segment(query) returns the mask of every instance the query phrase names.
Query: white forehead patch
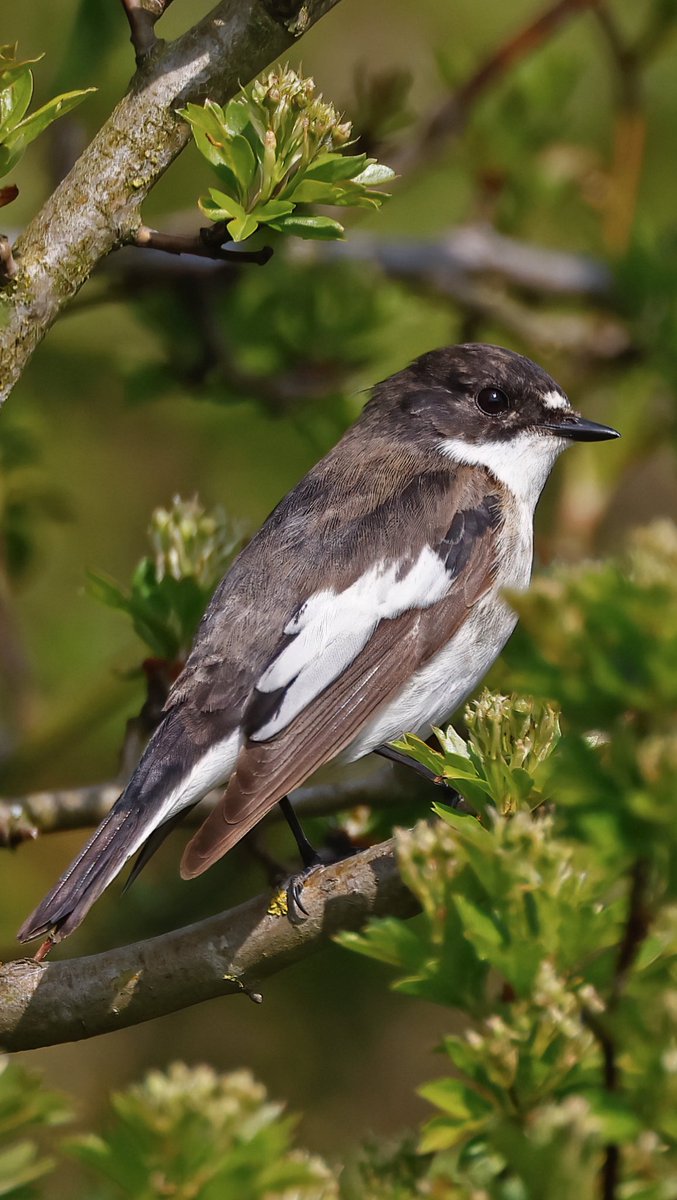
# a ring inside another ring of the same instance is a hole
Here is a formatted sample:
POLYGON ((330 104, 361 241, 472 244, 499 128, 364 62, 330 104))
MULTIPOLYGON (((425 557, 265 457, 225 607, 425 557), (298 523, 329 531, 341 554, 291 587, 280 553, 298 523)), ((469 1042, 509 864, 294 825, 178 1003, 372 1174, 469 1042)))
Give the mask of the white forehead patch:
POLYGON ((542 403, 545 407, 551 409, 567 409, 571 406, 566 396, 559 392, 552 390, 541 396, 542 403))

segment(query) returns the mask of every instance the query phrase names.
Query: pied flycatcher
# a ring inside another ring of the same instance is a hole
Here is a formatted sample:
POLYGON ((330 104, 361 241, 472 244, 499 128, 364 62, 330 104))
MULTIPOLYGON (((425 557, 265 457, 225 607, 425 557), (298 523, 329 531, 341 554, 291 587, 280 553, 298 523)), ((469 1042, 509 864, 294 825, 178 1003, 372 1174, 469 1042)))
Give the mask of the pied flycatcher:
POLYGON ((554 380, 527 358, 493 345, 471 344, 433 350, 377 386, 358 420, 334 447, 279 504, 231 566, 208 606, 184 669, 171 690, 163 717, 125 790, 78 857, 19 931, 20 941, 49 934, 42 950, 71 933, 130 857, 140 851, 139 869, 186 811, 219 785, 224 795, 188 843, 180 867, 184 879, 202 874, 280 802, 293 819, 287 797, 319 767, 337 756, 350 762, 412 731, 424 737, 468 697, 503 648, 517 619, 500 594, 504 588, 525 589, 533 561, 533 511, 555 460, 572 440, 593 441, 617 437, 616 430, 581 418, 554 380))

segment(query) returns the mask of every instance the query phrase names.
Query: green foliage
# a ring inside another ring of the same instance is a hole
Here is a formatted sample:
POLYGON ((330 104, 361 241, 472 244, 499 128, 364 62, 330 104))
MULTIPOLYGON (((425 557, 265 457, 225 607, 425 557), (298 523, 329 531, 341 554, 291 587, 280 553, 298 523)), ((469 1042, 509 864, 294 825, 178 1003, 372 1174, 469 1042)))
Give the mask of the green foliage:
POLYGON ((190 123, 197 147, 216 172, 220 185, 198 201, 203 212, 211 221, 224 222, 233 242, 248 239, 260 226, 305 238, 329 240, 343 236, 343 227, 331 217, 309 214, 304 207, 309 204, 378 208, 384 197, 374 188, 392 179, 395 173, 364 155, 346 155, 343 151, 350 139, 351 123, 342 121, 332 105, 323 101, 312 79, 303 79, 288 67, 269 73, 223 107, 208 99, 202 107, 191 103, 180 114, 190 123))
POLYGON ((168 1195, 199 1200, 331 1200, 337 1195, 333 1179, 321 1160, 291 1148, 294 1118, 282 1117, 282 1106, 267 1099, 265 1089, 245 1070, 221 1076, 205 1065, 193 1068, 175 1062, 166 1072, 151 1071, 142 1083, 112 1097, 113 1119, 105 1135, 84 1135, 71 1143, 73 1153, 99 1176, 113 1185, 102 1195, 147 1200, 168 1195))
POLYGON ((485 690, 478 700, 467 706, 464 717, 470 735, 466 743, 451 726, 445 731, 435 730, 442 752, 433 749, 414 735, 407 735, 395 745, 432 771, 438 777, 449 781, 459 793, 474 809, 483 812, 489 804, 503 814, 537 807, 547 798, 547 761, 560 738, 558 712, 547 702, 536 703, 532 699, 514 695, 509 697, 493 694, 485 690))
POLYGON ((508 655, 512 673, 521 687, 560 703, 566 721, 554 781, 560 822, 566 832, 590 841, 597 853, 624 866, 638 854, 660 857, 665 887, 677 888, 677 847, 673 834, 677 759, 677 528, 664 520, 635 533, 622 560, 555 571, 537 581, 528 594, 511 598, 521 617, 521 627, 508 655))
POLYGON ((468 742, 451 730, 439 735, 441 752, 406 738, 408 752, 457 786, 480 816, 436 804, 439 822, 396 835, 401 869, 423 912, 416 922, 376 921, 362 934, 343 934, 342 944, 397 968, 399 990, 461 1010, 465 1028, 445 1038, 442 1049, 454 1073, 426 1084, 420 1093, 439 1111, 422 1130, 420 1150, 434 1156, 427 1180, 435 1195, 484 1200, 538 1200, 548 1179, 548 1200, 599 1197, 601 1171, 620 1153, 618 1195, 664 1200, 677 1192, 677 834, 674 818, 677 763, 677 528, 665 521, 637 534, 621 560, 554 571, 514 600, 522 618, 522 632, 511 653, 514 675, 537 696, 534 700, 484 696, 467 710, 468 742), (562 736, 552 702, 562 707, 562 736))
POLYGON ((9 1197, 13 1200, 28 1200, 36 1194, 32 1184, 54 1167, 53 1159, 41 1156, 34 1141, 25 1137, 26 1133, 64 1122, 70 1115, 61 1098, 45 1089, 39 1077, 11 1063, 7 1056, 0 1056, 0 1197, 9 1197))
MULTIPOLYGON (((39 59, 21 61, 16 57, 17 46, 6 44, 0 46, 0 178, 6 175, 18 164, 28 145, 44 131, 52 122, 78 105, 85 96, 96 89, 92 88, 67 93, 54 98, 30 114, 26 115, 33 95, 33 77, 30 66, 39 59)), ((17 195, 15 190, 10 199, 17 195)))
POLYGON ((61 494, 54 489, 45 487, 38 472, 39 454, 35 440, 23 426, 9 423, 5 418, 0 426, 0 559, 4 570, 11 582, 17 582, 25 576, 33 561, 35 549, 35 528, 39 519, 64 520, 70 514, 61 494))
POLYGON ((340 1176, 340 1200, 414 1200, 419 1196, 430 1196, 428 1181, 429 1159, 418 1152, 415 1138, 409 1136, 394 1144, 383 1144, 371 1141, 365 1143, 356 1157, 342 1168, 340 1176))
POLYGON ((158 508, 153 513, 149 530, 152 554, 143 558, 134 571, 130 588, 126 590, 103 573, 92 571, 88 572, 88 589, 91 595, 106 605, 124 612, 131 618, 136 632, 156 656, 171 661, 182 660, 188 652, 199 622, 216 584, 225 571, 241 541, 241 537, 220 509, 207 513, 195 498, 184 502, 176 496, 171 509, 158 508))

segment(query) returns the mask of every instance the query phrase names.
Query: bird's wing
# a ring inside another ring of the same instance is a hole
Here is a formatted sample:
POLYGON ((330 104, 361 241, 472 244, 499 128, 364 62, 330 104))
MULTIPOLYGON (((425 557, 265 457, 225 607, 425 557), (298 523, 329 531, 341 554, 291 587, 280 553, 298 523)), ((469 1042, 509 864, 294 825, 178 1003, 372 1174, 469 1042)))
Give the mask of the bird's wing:
POLYGON ((180 869, 184 877, 198 876, 240 839, 278 801, 349 744, 373 713, 402 688, 411 675, 454 635, 470 609, 491 586, 496 571, 501 519, 501 501, 495 482, 487 474, 479 484, 475 473, 465 484, 457 476, 446 510, 447 529, 439 526, 439 511, 434 535, 420 546, 415 557, 405 560, 394 558, 371 566, 343 591, 327 589, 312 594, 294 613, 270 662, 259 677, 244 714, 243 728, 246 738, 222 801, 208 817, 187 846, 180 869))

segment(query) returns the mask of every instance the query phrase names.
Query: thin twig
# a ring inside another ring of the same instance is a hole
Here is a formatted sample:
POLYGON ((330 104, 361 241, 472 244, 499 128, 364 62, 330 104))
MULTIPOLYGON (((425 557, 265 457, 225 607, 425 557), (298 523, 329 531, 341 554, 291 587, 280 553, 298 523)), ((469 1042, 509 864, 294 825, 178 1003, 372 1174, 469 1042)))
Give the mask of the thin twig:
MULTIPOLYGON (((112 780, 84 787, 44 791, 13 799, 0 800, 0 847, 11 847, 46 834, 94 827, 105 817, 120 794, 124 785, 121 781, 112 780)), ((334 782, 305 784, 293 794, 294 808, 300 817, 326 816, 338 812, 363 807, 383 809, 417 799, 425 790, 413 775, 408 775, 406 784, 389 766, 358 775, 350 774, 334 782)), ((222 793, 216 789, 185 817, 187 826, 199 823, 222 793)), ((276 807, 268 819, 274 821, 280 817, 276 807)))
MULTIPOLYGON (((631 874, 628 908, 624 931, 617 955, 611 993, 604 1019, 585 1009, 583 1017, 602 1050, 604 1085, 608 1092, 616 1093, 621 1085, 616 1044, 610 1026, 609 1018, 618 1006, 631 968, 650 929, 650 915, 647 904, 647 894, 649 879, 649 865, 646 859, 640 858, 635 861, 631 874)), ((619 1144, 609 1143, 606 1147, 600 1178, 602 1200, 616 1200, 621 1166, 621 1154, 619 1144)))
POLYGON ((165 935, 89 957, 42 964, 23 958, 0 967, 0 1045, 9 1052, 82 1039, 134 1025, 215 997, 247 992, 259 996, 261 981, 325 945, 338 931, 360 929, 372 916, 413 916, 418 906, 399 875, 393 841, 388 841, 311 875, 303 888, 303 903, 309 917, 298 925, 290 922, 268 893, 222 914, 165 935))
POLYGON ((394 162, 391 154, 391 163, 400 174, 408 174, 431 159, 449 139, 461 135, 474 104, 481 95, 501 80, 511 68, 538 49, 567 21, 583 12, 596 8, 601 0, 558 0, 536 18, 510 37, 480 65, 466 81, 462 84, 434 111, 429 115, 416 134, 394 162))
POLYGON ((0 235, 0 288, 12 281, 17 275, 19 268, 13 256, 12 247, 11 243, 8 237, 4 235, 0 235))
POLYGON ((155 47, 158 40, 155 33, 155 24, 172 2, 172 0, 121 0, 124 9, 129 23, 131 34, 130 39, 135 51, 136 62, 139 66, 142 61, 155 47))
POLYGON ((202 229, 197 235, 183 235, 156 231, 145 225, 140 225, 129 242, 137 248, 161 251, 175 255, 186 254, 218 261, 224 261, 234 265, 250 263, 264 265, 272 258, 273 251, 271 247, 266 246, 256 251, 236 250, 217 244, 210 238, 204 237, 202 229))

